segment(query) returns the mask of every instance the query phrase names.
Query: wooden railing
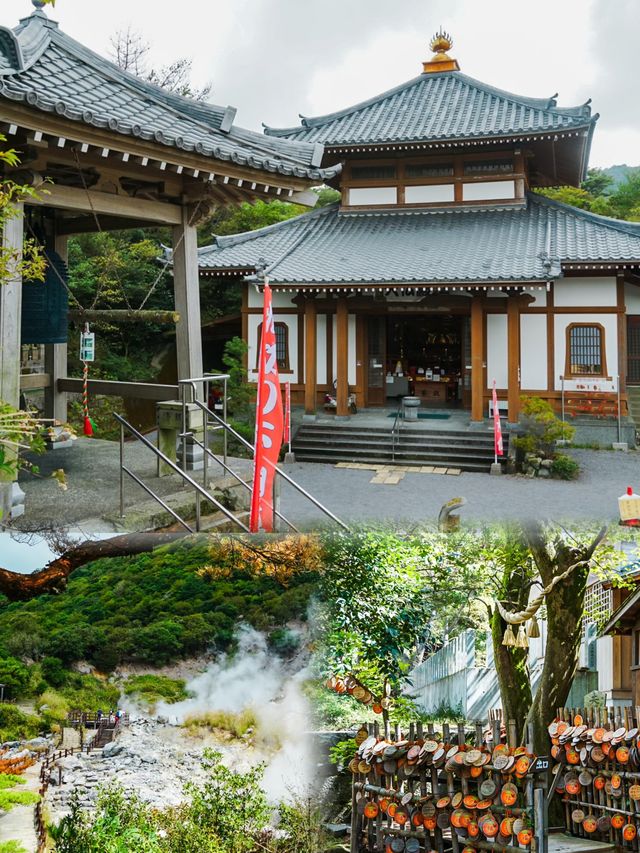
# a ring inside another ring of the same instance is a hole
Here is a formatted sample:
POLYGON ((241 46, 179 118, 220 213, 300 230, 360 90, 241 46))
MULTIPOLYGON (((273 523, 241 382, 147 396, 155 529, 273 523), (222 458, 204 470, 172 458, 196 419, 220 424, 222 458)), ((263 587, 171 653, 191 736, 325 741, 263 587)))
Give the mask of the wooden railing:
MULTIPOLYGON (((129 715, 125 714, 119 717, 112 714, 100 717, 96 714, 76 711, 69 714, 67 720, 67 724, 74 725, 73 720, 79 725, 85 725, 86 721, 94 721, 96 734, 89 744, 47 752, 42 760, 39 779, 40 785, 38 793, 40 798, 35 808, 34 815, 35 828, 38 844, 37 853, 44 853, 47 843, 48 833, 43 814, 43 804, 51 776, 50 769, 57 762, 72 755, 82 753, 89 753, 93 750, 104 747, 108 743, 113 740, 117 732, 121 727, 129 722, 129 715)), ((58 784, 62 785, 62 767, 58 767, 58 784)))

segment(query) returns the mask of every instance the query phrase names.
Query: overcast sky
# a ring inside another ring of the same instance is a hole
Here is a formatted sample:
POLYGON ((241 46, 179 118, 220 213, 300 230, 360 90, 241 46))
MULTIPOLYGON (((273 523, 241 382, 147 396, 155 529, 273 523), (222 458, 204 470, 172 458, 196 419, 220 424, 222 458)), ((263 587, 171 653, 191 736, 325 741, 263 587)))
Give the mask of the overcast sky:
MULTIPOLYGON (((158 65, 186 55, 194 60, 194 83, 212 82, 212 101, 238 107, 237 123, 258 130, 261 124, 290 126, 298 123, 298 114, 317 115, 348 106, 409 79, 421 71, 421 61, 429 58, 428 41, 440 24, 454 36, 454 54, 464 72, 487 83, 523 95, 543 97, 559 93, 559 105, 572 106, 593 99, 593 110, 600 113, 590 165, 640 164, 640 102, 636 43, 640 29, 640 0, 468 0, 218 0, 59 0, 50 14, 67 33, 101 54, 108 54, 110 34, 129 25, 151 42, 153 59, 158 65)), ((30 0, 2 0, 0 24, 11 26, 33 9, 30 0)))

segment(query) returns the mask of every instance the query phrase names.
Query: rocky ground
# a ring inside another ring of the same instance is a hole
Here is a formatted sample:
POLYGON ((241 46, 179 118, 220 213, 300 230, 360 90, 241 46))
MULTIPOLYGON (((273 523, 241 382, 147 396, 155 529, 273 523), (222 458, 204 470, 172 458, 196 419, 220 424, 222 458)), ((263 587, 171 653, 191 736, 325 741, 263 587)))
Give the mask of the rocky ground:
POLYGON ((201 761, 203 751, 207 746, 217 749, 236 767, 249 766, 254 753, 249 735, 244 739, 226 742, 222 734, 217 735, 201 730, 192 731, 170 723, 166 719, 140 716, 119 734, 116 740, 90 753, 79 753, 59 760, 51 770, 50 783, 46 796, 47 810, 55 823, 68 811, 71 792, 78 791, 81 805, 89 808, 94 805, 100 787, 114 782, 135 793, 144 801, 159 808, 178 804, 183 798, 183 789, 186 782, 202 782, 204 778, 201 761))

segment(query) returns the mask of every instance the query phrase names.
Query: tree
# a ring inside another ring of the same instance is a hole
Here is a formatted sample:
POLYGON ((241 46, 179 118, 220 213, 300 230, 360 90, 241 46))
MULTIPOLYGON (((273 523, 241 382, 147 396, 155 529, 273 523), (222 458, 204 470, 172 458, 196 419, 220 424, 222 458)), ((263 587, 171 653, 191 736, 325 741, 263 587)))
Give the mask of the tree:
POLYGON ((589 193, 591 196, 596 197, 607 194, 611 189, 614 184, 613 178, 601 169, 597 168, 589 168, 587 178, 581 183, 581 188, 589 193))
POLYGON ((112 58, 121 69, 171 92, 199 101, 205 101, 211 92, 211 82, 200 88, 194 87, 191 81, 192 69, 192 59, 180 58, 158 68, 149 67, 150 57, 150 45, 139 32, 128 27, 124 30, 120 30, 111 38, 112 58))
POLYGON ((610 201, 615 214, 619 218, 634 221, 640 221, 640 169, 635 169, 626 176, 625 180, 620 183, 615 191, 610 195, 610 201))

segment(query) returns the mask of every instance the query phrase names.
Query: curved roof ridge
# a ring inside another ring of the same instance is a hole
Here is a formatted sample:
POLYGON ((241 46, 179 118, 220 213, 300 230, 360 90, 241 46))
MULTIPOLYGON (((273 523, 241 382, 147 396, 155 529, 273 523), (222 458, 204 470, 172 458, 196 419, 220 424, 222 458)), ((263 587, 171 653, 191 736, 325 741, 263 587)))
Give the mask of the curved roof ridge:
POLYGON ((563 212, 574 216, 579 219, 584 219, 596 223, 601 226, 610 227, 618 231, 635 236, 640 237, 640 222, 632 222, 602 215, 555 200, 536 192, 528 192, 529 199, 535 203, 558 209, 563 212))
POLYGON ((536 98, 518 95, 483 82, 457 71, 451 72, 422 73, 416 77, 372 97, 348 107, 323 115, 312 117, 300 116, 302 122, 298 127, 284 128, 274 128, 263 124, 265 135, 284 136, 303 131, 304 129, 318 127, 375 105, 399 93, 407 90, 425 81, 446 77, 460 80, 464 84, 479 91, 531 108, 548 111, 560 115, 589 118, 591 113, 589 100, 584 104, 572 107, 558 107, 554 96, 549 98, 536 98))
POLYGON ((339 207, 339 202, 320 207, 291 218, 274 223, 255 230, 229 235, 214 236, 214 243, 198 248, 198 254, 203 254, 210 251, 214 246, 218 248, 226 248, 233 246, 291 227, 295 227, 301 223, 305 224, 311 220, 326 215, 339 207))

